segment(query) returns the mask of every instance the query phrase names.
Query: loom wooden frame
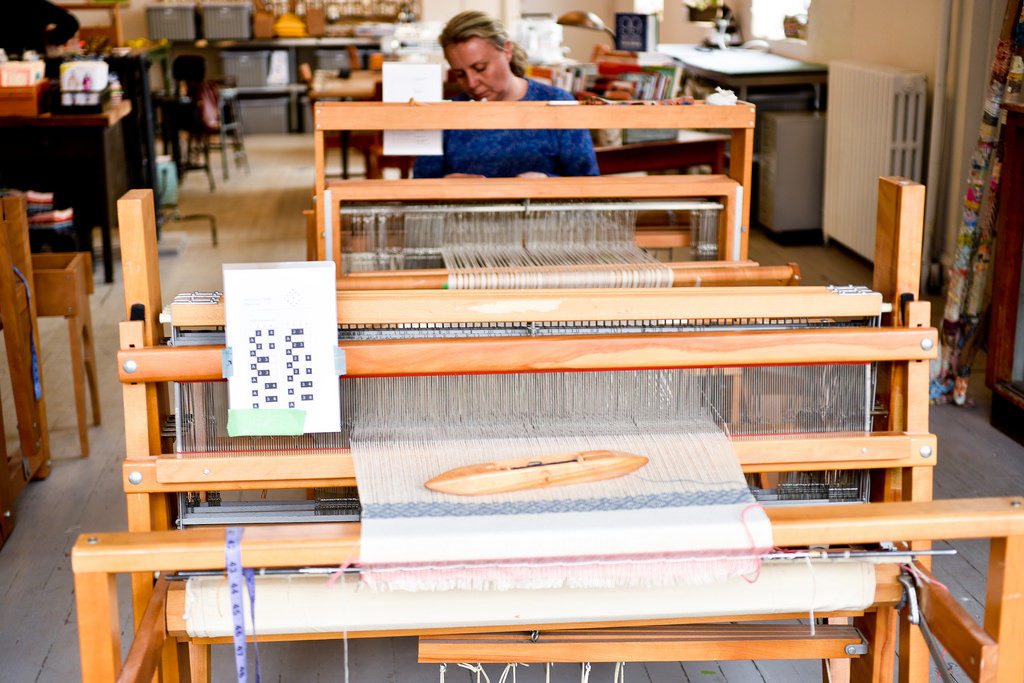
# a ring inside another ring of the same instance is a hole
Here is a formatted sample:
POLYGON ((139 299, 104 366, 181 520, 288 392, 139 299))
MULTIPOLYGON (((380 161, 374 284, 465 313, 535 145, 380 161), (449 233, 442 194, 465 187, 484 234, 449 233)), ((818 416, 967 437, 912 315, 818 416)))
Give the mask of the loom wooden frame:
POLYGON ((316 260, 334 260, 341 273, 340 235, 337 222, 331 220, 342 203, 394 201, 476 201, 492 199, 571 199, 711 197, 725 206, 719 220, 719 252, 725 260, 746 260, 747 250, 753 146, 754 106, 745 102, 724 106, 708 105, 702 102, 681 106, 554 106, 544 102, 449 102, 437 103, 317 102, 314 108, 316 227, 314 249, 316 260), (730 163, 726 174, 634 177, 604 176, 599 177, 365 180, 327 180, 325 170, 325 134, 340 131, 370 131, 443 129, 595 129, 605 128, 730 129, 730 163), (330 241, 325 238, 328 227, 332 234, 330 241))
MULTIPOLYGON (((889 410, 882 432, 744 440, 736 443, 745 470, 759 472, 850 467, 868 468, 877 473, 877 501, 929 501, 936 443, 927 426, 927 361, 935 355, 935 330, 928 328, 928 303, 915 301, 892 308, 882 329, 702 333, 602 339, 602 350, 591 340, 572 337, 511 342, 519 351, 494 345, 500 340, 377 342, 345 343, 349 374, 426 374, 449 372, 783 364, 798 362, 884 362, 879 384, 889 410), (380 359, 402 359, 400 365, 380 365, 380 359)), ((152 196, 148 191, 130 191, 119 203, 127 321, 120 325, 119 371, 124 395, 127 457, 123 467, 130 534, 171 529, 173 516, 172 494, 181 491, 314 487, 353 482, 351 460, 344 454, 282 453, 251 458, 216 455, 175 457, 160 437, 167 397, 161 386, 169 380, 221 379, 218 347, 168 348, 161 346, 161 301, 152 196)), ((818 288, 755 287, 729 290, 467 292, 445 291, 401 292, 398 304, 395 292, 339 292, 339 320, 343 323, 372 320, 404 310, 428 308, 428 319, 445 318, 494 320, 511 313, 536 315, 538 301, 554 311, 550 320, 681 318, 845 316, 877 315, 885 310, 881 302, 917 298, 924 187, 901 179, 881 179, 879 187, 878 249, 874 289, 882 296, 843 296, 818 288)), ((927 654, 917 631, 904 623, 899 641, 905 680, 919 681, 927 674, 927 654)), ((897 620, 892 607, 882 607, 857 622, 870 639, 893 641, 897 620)), ((131 571, 136 626, 142 620, 153 592, 153 575, 127 567, 118 571, 131 571)), ((217 325, 219 307, 173 306, 171 316, 175 324, 217 325)), ((162 665, 167 672, 178 671, 173 644, 163 648, 162 665)), ((881 658, 873 658, 876 673, 869 680, 883 680, 884 660, 893 654, 888 649, 881 658)), ((209 655, 201 644, 189 644, 194 663, 209 655)))

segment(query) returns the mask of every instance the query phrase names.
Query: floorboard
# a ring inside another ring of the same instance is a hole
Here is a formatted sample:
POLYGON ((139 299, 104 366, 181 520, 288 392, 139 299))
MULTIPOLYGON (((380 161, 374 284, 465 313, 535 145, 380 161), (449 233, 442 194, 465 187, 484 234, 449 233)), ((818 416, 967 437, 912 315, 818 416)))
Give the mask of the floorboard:
MULTIPOLYGON (((64 320, 40 320, 40 348, 51 435, 53 472, 48 479, 30 483, 16 503, 17 527, 0 552, 0 683, 75 680, 79 675, 72 581, 68 556, 71 543, 80 532, 124 530, 126 521, 119 471, 124 449, 121 394, 113 363, 117 347, 117 325, 124 315, 120 271, 110 285, 98 281, 92 298, 103 424, 88 428, 92 457, 80 458, 68 363, 67 330, 64 320)), ((216 192, 210 192, 201 173, 190 173, 180 188, 181 214, 211 213, 217 217, 220 245, 213 247, 205 221, 169 222, 162 227, 161 256, 163 299, 168 301, 176 292, 220 289, 220 263, 304 259, 304 225, 300 212, 311 205, 313 159, 311 138, 296 136, 252 136, 247 140, 252 174, 244 177, 234 169, 227 183, 215 167, 216 192)), ((989 396, 981 385, 984 360, 980 358, 967 407, 937 406, 931 411, 931 427, 941 446, 934 478, 937 497, 1020 494, 1024 488, 1024 448, 988 426, 989 396)), ((417 664, 415 638, 349 641, 347 679, 343 642, 318 642, 260 645, 265 681, 351 681, 355 683, 408 683, 439 680, 437 666, 417 664)), ((820 681, 820 668, 816 662, 709 662, 629 664, 626 669, 626 681, 645 683, 783 681, 820 681)), ((766 264, 796 261, 802 266, 804 284, 870 284, 870 266, 837 246, 782 247, 756 231, 751 236, 751 257, 766 264)), ((958 557, 936 559, 935 571, 973 615, 981 615, 987 550, 986 542, 960 542, 958 557)), ((0 385, 8 448, 18 450, 6 364, 0 366, 0 385)), ((214 681, 230 680, 232 668, 227 646, 214 647, 214 681)), ((560 664, 551 668, 552 683, 580 682, 580 666, 560 664)), ((518 682, 545 681, 544 667, 536 665, 516 671, 518 682)), ((449 665, 446 682, 475 683, 472 673, 449 665)), ((612 666, 601 664, 591 672, 590 681, 611 681, 612 666)), ((127 581, 121 579, 122 630, 128 630, 127 581)), ((487 675, 496 683, 503 667, 487 666, 487 675)))

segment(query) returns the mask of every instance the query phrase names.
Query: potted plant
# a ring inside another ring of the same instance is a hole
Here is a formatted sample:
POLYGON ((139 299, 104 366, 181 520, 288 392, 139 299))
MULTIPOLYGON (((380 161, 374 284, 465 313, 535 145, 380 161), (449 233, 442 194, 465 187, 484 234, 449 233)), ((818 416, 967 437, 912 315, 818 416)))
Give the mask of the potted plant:
POLYGON ((719 11, 723 4, 723 0, 683 0, 684 5, 688 8, 689 21, 694 22, 713 22, 718 17, 719 11))

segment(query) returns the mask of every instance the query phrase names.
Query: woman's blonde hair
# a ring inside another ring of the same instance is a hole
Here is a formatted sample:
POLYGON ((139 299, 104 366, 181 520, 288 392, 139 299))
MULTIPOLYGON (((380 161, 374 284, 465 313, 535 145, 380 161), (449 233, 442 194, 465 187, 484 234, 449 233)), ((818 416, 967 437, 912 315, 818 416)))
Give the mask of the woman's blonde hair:
MULTIPOLYGON (((503 51, 506 49, 506 42, 510 42, 508 31, 500 20, 484 12, 469 10, 460 13, 448 21, 439 38, 442 48, 446 48, 450 45, 464 42, 476 37, 487 40, 496 48, 503 51)), ((512 57, 510 63, 511 70, 514 75, 520 77, 525 76, 527 64, 527 57, 524 49, 515 42, 511 42, 512 57)))

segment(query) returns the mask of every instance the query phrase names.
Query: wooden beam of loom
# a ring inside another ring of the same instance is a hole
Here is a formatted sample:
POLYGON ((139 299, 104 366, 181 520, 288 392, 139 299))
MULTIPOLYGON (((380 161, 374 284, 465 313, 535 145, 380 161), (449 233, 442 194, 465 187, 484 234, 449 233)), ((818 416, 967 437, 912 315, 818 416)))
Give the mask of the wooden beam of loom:
MULTIPOLYGON (((259 488, 307 488, 315 486, 343 486, 355 484, 355 470, 348 449, 326 450, 317 452, 303 451, 215 454, 192 453, 183 458, 172 454, 127 459, 122 466, 125 491, 152 493, 183 490, 245 490, 259 488)), ((817 435, 773 436, 765 438, 746 437, 732 440, 732 447, 744 472, 762 472, 802 470, 859 469, 925 466, 935 465, 936 438, 930 434, 864 433, 832 433, 817 435), (850 453, 859 453, 860 460, 851 460, 850 453)))
POLYGON ((396 180, 381 179, 353 181, 329 180, 325 187, 335 192, 331 197, 335 207, 360 202, 402 201, 442 201, 447 202, 493 200, 543 199, 604 200, 621 197, 643 199, 732 196, 740 185, 728 176, 717 175, 626 177, 606 176, 531 178, 427 178, 396 180), (684 183, 678 178, 693 179, 684 183))
MULTIPOLYGON (((1024 573, 1020 553, 1002 553, 1002 548, 1019 544, 1024 535, 1024 500, 1018 497, 903 503, 822 506, 768 509, 776 542, 781 546, 895 540, 936 540, 946 538, 995 538, 993 553, 1002 559, 990 568, 988 612, 998 613, 987 634, 1000 645, 993 681, 1017 681, 1024 675, 1024 658, 1015 653, 1014 625, 999 623, 997 619, 1024 619, 1024 597, 1006 594, 1002 587, 1024 573)), ((223 568, 224 530, 204 528, 184 531, 151 532, 144 534, 120 533, 81 535, 71 552, 79 603, 80 643, 84 680, 111 680, 120 670, 120 652, 114 574, 126 571, 175 571, 223 568)), ((358 554, 359 527, 356 523, 247 527, 242 540, 242 563, 249 567, 277 567, 346 564, 358 554)), ((806 643, 799 643, 776 654, 799 657, 806 643)), ((635 657, 647 660, 659 658, 653 649, 637 651, 635 657)), ((563 650, 574 661, 572 644, 563 650)), ((749 650, 734 653, 742 658, 749 650)), ((552 651, 545 658, 557 658, 552 651)))
MULTIPOLYGON (((672 287, 727 286, 780 286, 794 284, 800 280, 799 267, 794 264, 779 266, 748 266, 731 268, 711 267, 702 269, 694 267, 694 263, 664 263, 664 267, 672 270, 672 287)), ((449 285, 449 271, 444 269, 425 270, 379 271, 352 273, 337 280, 338 291, 368 291, 426 289, 446 289, 449 285)), ((547 272, 571 271, 571 265, 543 269, 547 272)), ((460 274, 469 273, 486 273, 486 268, 459 270, 460 274)), ((623 264, 623 269, 634 267, 629 264, 623 264)))
MULTIPOLYGON (((929 360, 936 357, 937 333, 932 327, 915 330, 872 328, 848 328, 824 330, 635 334, 600 337, 592 335, 538 338, 524 345, 522 339, 511 338, 380 341, 347 341, 340 344, 346 359, 345 377, 611 369, 731 367, 819 363, 864 363, 882 361, 929 360)), ((222 347, 201 347, 124 349, 118 353, 119 379, 125 383, 189 380, 213 380, 222 379, 222 347)))
MULTIPOLYGON (((843 294, 827 287, 736 286, 708 288, 579 289, 533 290, 420 290, 404 292, 399 296, 387 291, 338 291, 337 296, 339 325, 419 323, 560 322, 626 320, 686 320, 690 321, 841 318, 848 317, 877 317, 885 308, 881 295, 871 292, 843 294)), ((217 303, 171 303, 169 323, 178 327, 224 326, 224 299, 217 303)))
MULTIPOLYGON (((877 542, 881 541, 1024 537, 1024 497, 996 497, 907 502, 766 507, 776 545, 783 547, 877 542)), ((222 569, 224 565, 224 528, 205 528, 155 531, 145 533, 115 532, 79 535, 72 551, 72 569, 77 573, 114 573, 222 569)), ((360 527, 359 523, 326 523, 318 524, 261 525, 245 527, 242 545, 242 563, 247 567, 337 566, 358 557, 360 527)), ((1024 596, 1019 596, 1020 607, 1024 609, 1024 596)))
POLYGON ((699 100, 692 105, 670 106, 603 106, 552 104, 537 101, 495 102, 386 103, 365 101, 361 102, 318 102, 315 106, 316 130, 408 130, 441 129, 455 130, 492 129, 584 129, 628 127, 673 129, 684 128, 730 128, 753 129, 755 108, 753 104, 742 102, 728 106, 709 105, 699 100))

